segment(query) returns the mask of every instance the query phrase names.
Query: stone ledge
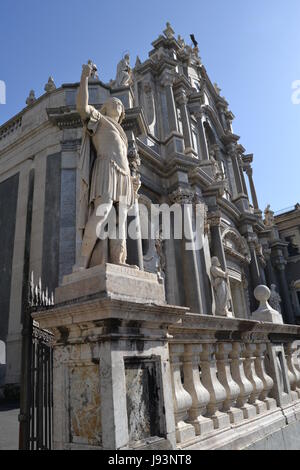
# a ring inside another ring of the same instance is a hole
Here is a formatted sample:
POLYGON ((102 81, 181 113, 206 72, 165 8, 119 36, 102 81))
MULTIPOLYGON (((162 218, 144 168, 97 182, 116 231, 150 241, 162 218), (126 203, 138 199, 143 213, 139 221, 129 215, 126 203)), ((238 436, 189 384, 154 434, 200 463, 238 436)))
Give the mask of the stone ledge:
POLYGON ((215 431, 205 436, 197 438, 176 447, 187 450, 242 450, 254 443, 263 439, 286 426, 286 420, 281 409, 278 408, 271 412, 265 413, 250 420, 246 420, 237 425, 232 425, 227 429, 217 432, 215 431))
POLYGON ((49 329, 61 327, 66 327, 82 323, 86 324, 110 319, 114 319, 127 322, 140 322, 149 323, 157 325, 167 325, 180 323, 188 309, 184 307, 166 305, 153 302, 146 302, 123 298, 111 294, 101 293, 88 297, 76 299, 72 302, 68 302, 57 305, 52 308, 36 312, 32 314, 33 319, 39 323, 40 328, 49 329))
POLYGON ((290 336, 300 337, 300 325, 276 324, 254 320, 249 320, 217 316, 196 314, 187 311, 182 319, 182 323, 180 325, 172 326, 170 332, 182 335, 183 334, 192 334, 199 335, 200 332, 207 331, 218 331, 219 335, 218 339, 236 340, 240 339, 241 335, 248 333, 254 336, 257 334, 269 334, 275 337, 276 336, 277 341, 284 340, 288 340, 290 336))

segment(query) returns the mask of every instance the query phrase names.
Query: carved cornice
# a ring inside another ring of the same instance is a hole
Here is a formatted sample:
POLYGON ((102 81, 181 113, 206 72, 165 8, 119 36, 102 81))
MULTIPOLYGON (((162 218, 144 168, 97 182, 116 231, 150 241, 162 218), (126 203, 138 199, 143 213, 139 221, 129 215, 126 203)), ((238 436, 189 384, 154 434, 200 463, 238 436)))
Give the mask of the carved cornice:
POLYGON ((0 141, 7 137, 9 135, 13 133, 22 126, 22 115, 17 115, 16 118, 12 119, 2 126, 0 128, 0 141))
POLYGON ((169 194, 169 198, 172 203, 181 204, 193 204, 194 202, 194 193, 191 189, 179 187, 171 193, 169 194))
POLYGON ((74 107, 60 107, 58 108, 46 108, 47 116, 48 114, 49 121, 61 129, 70 128, 77 128, 82 127, 82 122, 81 118, 79 114, 74 107))

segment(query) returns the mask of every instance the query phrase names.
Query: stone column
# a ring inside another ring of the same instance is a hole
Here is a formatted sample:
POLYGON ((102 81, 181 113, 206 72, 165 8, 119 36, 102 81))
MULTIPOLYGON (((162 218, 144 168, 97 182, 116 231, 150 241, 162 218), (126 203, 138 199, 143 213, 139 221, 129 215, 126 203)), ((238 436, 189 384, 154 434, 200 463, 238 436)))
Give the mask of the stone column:
POLYGON ((197 121, 197 125, 199 134, 199 138, 201 151, 201 159, 204 160, 209 160, 209 155, 205 132, 203 122, 203 112, 201 108, 195 112, 195 117, 197 121))
POLYGON ((238 155, 235 146, 231 145, 230 147, 229 145, 228 153, 232 163, 235 180, 235 182, 237 193, 236 197, 237 196, 244 194, 242 180, 240 169, 238 161, 238 155))
POLYGON ((200 276, 198 265, 197 253, 193 237, 194 237, 193 228, 193 211, 194 193, 188 189, 184 189, 180 187, 170 195, 171 203, 180 204, 182 217, 182 267, 183 271, 186 305, 195 313, 203 313, 201 297, 200 276))
POLYGON ((280 291, 283 303, 282 313, 285 323, 294 324, 295 322, 293 308, 291 300, 290 295, 285 269, 286 262, 284 258, 282 252, 280 256, 276 257, 274 261, 275 267, 276 267, 277 275, 279 283, 280 291))
POLYGON ((252 281, 252 285, 254 289, 257 286, 262 283, 261 274, 256 252, 256 236, 251 234, 248 237, 248 243, 250 251, 251 257, 250 266, 250 270, 252 281))
POLYGON ((245 170, 248 177, 250 187, 251 195, 253 206, 255 211, 259 210, 258 202, 255 188, 253 180, 253 170, 251 166, 249 165, 250 166, 246 166, 245 170))
POLYGON ((183 132, 185 147, 185 154, 193 154, 193 147, 191 131, 190 120, 187 106, 188 100, 185 89, 181 89, 177 95, 176 96, 177 103, 179 104, 179 108, 180 110, 183 128, 183 132))
POLYGON ((221 264, 222 269, 226 271, 226 261, 224 249, 221 234, 220 222, 221 220, 221 213, 218 211, 213 212, 208 212, 208 219, 210 227, 211 235, 212 256, 217 256, 221 264))
POLYGON ((243 192, 247 197, 249 200, 249 196, 247 187, 244 173, 245 171, 242 159, 240 156, 239 161, 239 166, 240 172, 242 183, 243 188, 243 192))
POLYGON ((266 276, 266 284, 269 286, 271 286, 271 284, 275 284, 276 286, 276 279, 273 266, 272 267, 271 256, 271 250, 269 249, 265 249, 264 251, 264 255, 266 262, 265 272, 266 276))
POLYGON ((178 132, 178 125, 176 107, 173 90, 174 77, 170 71, 165 71, 163 74, 161 82, 163 87, 165 88, 166 97, 168 112, 169 134, 173 131, 178 132))

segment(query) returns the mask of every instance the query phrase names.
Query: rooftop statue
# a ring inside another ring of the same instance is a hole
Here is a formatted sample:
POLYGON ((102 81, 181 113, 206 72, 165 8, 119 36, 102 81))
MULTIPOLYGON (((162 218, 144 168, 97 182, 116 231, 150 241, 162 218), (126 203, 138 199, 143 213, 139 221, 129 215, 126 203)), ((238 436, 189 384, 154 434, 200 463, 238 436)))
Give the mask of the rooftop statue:
POLYGON ((128 143, 126 135, 120 124, 125 116, 124 106, 120 100, 113 97, 108 99, 99 111, 89 104, 88 80, 97 69, 93 62, 83 65, 77 101, 77 109, 83 121, 83 136, 79 166, 81 176, 80 193, 79 228, 82 234, 82 241, 81 258, 78 267, 83 269, 89 267, 95 246, 98 241, 98 236, 107 224, 108 218, 114 205, 119 211, 119 232, 116 239, 111 240, 110 247, 110 262, 117 264, 125 264, 127 255, 125 227, 128 209, 134 204, 134 193, 127 156, 128 143), (92 148, 96 150, 94 160, 92 162, 92 148))
POLYGON ((118 63, 116 77, 114 87, 118 88, 119 87, 123 87, 131 85, 132 81, 132 70, 130 66, 130 58, 129 54, 126 54, 122 60, 118 63))
POLYGON ((268 205, 264 211, 265 218, 264 222, 267 227, 273 227, 275 223, 274 214, 274 212, 270 209, 270 205, 268 205))

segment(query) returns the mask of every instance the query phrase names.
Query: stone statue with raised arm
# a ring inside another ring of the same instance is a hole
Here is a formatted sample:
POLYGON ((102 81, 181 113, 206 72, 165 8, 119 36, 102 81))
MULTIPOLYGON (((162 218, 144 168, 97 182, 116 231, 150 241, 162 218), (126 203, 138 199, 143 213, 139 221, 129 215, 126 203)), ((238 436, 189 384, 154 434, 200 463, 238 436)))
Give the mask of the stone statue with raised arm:
POLYGON ((81 269, 88 268, 96 245, 99 240, 98 236, 107 224, 113 205, 119 210, 118 219, 119 223, 117 235, 113 240, 109 240, 110 261, 114 264, 125 264, 127 254, 125 229, 128 209, 134 204, 134 194, 127 155, 128 143, 126 135, 120 124, 125 116, 124 106, 119 99, 112 97, 107 100, 99 111, 89 103, 88 81, 97 68, 90 60, 89 64, 83 65, 80 84, 77 99, 77 109, 83 122, 83 136, 79 162, 80 180, 79 229, 82 235, 81 258, 75 269, 81 269), (94 161, 92 161, 92 148, 95 154, 94 161))
POLYGON ((212 261, 211 272, 211 280, 214 292, 216 310, 215 308, 215 314, 218 316, 232 316, 232 313, 228 309, 229 297, 228 278, 228 274, 222 270, 218 257, 214 256, 211 261, 212 261))

